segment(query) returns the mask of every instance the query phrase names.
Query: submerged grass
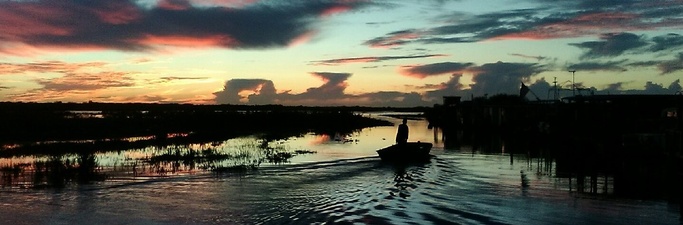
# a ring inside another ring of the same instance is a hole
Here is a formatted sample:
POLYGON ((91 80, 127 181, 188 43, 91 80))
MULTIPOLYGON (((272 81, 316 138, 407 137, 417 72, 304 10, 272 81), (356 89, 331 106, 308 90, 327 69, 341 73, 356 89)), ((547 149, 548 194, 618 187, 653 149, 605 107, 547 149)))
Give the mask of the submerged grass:
POLYGON ((0 167, 2 177, 1 186, 14 184, 18 181, 37 187, 59 187, 71 183, 88 183, 104 180, 111 176, 165 175, 171 173, 200 170, 219 172, 239 172, 257 169, 263 163, 279 164, 288 162, 297 155, 316 153, 308 150, 292 150, 276 141, 313 132, 321 134, 348 133, 367 127, 393 125, 389 122, 365 117, 355 113, 359 109, 349 108, 310 108, 274 106, 251 108, 224 106, 149 105, 67 104, 8 104, 0 104, 0 122, 4 127, 0 132, 0 160, 10 164, 0 167), (80 117, 72 115, 70 107, 88 107, 88 111, 102 108, 97 116, 80 117), (228 146, 226 141, 245 136, 258 138, 228 146), (13 158, 23 158, 31 162, 26 165, 12 164, 13 158), (105 168, 99 166, 98 157, 104 157, 105 168), (106 155, 116 155, 113 164, 106 155), (116 161, 123 157, 123 162, 116 161))
POLYGON ((81 184, 86 184, 94 182, 103 181, 107 178, 106 174, 100 172, 96 158, 94 155, 77 155, 74 160, 67 157, 51 157, 46 160, 36 160, 33 164, 33 177, 32 179, 34 188, 49 187, 63 187, 67 184, 73 182, 81 184))
MULTIPOLYGON (((140 159, 145 163, 159 167, 171 165, 170 171, 177 171, 181 165, 190 168, 198 168, 204 170, 222 173, 229 172, 242 172, 257 169, 263 163, 268 163, 277 164, 289 162, 292 157, 303 154, 312 154, 316 152, 308 150, 298 150, 292 151, 286 146, 280 143, 271 144, 266 139, 258 140, 244 140, 234 145, 220 147, 220 145, 201 150, 196 150, 185 148, 176 147, 166 149, 164 153, 140 159)), ((169 172, 168 168, 160 171, 163 172, 169 172)))

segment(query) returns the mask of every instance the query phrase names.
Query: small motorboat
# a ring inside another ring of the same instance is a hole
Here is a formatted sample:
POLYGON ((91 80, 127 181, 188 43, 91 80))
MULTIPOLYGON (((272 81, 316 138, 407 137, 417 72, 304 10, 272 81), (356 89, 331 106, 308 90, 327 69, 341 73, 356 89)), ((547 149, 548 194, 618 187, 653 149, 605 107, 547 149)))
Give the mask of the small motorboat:
POLYGON ((397 161, 402 162, 421 161, 429 159, 429 153, 432 147, 432 143, 414 142, 409 142, 404 144, 395 144, 391 146, 378 150, 377 152, 380 158, 384 161, 397 161))

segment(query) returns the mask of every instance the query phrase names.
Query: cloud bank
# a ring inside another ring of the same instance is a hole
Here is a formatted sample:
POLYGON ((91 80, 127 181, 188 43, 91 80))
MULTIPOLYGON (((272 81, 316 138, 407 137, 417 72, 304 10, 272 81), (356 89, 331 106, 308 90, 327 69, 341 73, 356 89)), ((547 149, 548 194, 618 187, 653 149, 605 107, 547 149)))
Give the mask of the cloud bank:
POLYGON ((322 0, 300 1, 243 1, 240 5, 238 1, 199 1, 177 0, 145 1, 123 0, 91 1, 63 0, 36 0, 34 1, 0 1, 0 52, 16 53, 19 46, 30 46, 44 48, 77 49, 110 49, 126 51, 150 51, 165 46, 207 46, 240 49, 257 49, 285 47, 304 36, 309 35, 317 29, 316 24, 327 15, 357 9, 370 4, 370 2, 349 0, 345 1, 322 0), (221 2, 225 4, 215 4, 221 2))
MULTIPOLYGON (((600 1, 580 0, 542 1, 534 1, 542 5, 534 8, 474 14, 463 12, 442 15, 434 21, 438 26, 423 28, 406 29, 390 32, 384 35, 367 40, 363 44, 372 47, 392 48, 410 44, 440 44, 477 42, 486 40, 529 39, 533 40, 569 38, 598 35, 609 33, 617 34, 637 30, 652 30, 660 28, 683 28, 683 17, 679 14, 683 9, 683 5, 675 1, 657 1, 656 4, 650 1, 600 1)), ((627 36, 616 36, 605 39, 609 41, 620 41, 629 45, 623 47, 629 48, 642 43, 633 37, 627 36)), ((584 47, 594 49, 608 47, 598 42, 584 47)), ((602 56, 612 51, 605 52, 595 51, 586 56, 602 56)), ((618 46, 611 50, 618 52, 618 46)), ((672 40, 663 40, 669 42, 672 40)))
POLYGON ((384 91, 368 93, 357 95, 344 93, 348 85, 346 81, 353 75, 349 73, 325 72, 312 72, 311 75, 320 78, 323 82, 321 86, 308 88, 305 92, 297 94, 292 94, 288 91, 282 92, 277 92, 272 81, 264 79, 233 79, 226 81, 223 90, 213 93, 215 97, 215 102, 219 104, 255 104, 310 105, 332 106, 349 105, 374 106, 412 107, 417 106, 427 106, 433 103, 422 100, 422 96, 418 93, 414 92, 407 93, 394 91, 384 91))

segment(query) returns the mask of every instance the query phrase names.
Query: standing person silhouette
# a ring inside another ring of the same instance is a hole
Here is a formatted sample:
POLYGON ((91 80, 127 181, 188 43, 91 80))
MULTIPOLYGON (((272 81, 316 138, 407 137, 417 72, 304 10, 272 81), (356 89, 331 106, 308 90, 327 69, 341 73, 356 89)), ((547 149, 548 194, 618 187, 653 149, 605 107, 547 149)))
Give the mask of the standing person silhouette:
POLYGON ((399 144, 406 144, 407 142, 408 137, 409 133, 409 129, 406 123, 407 123, 407 119, 404 118, 402 124, 399 125, 396 137, 396 143, 399 144))

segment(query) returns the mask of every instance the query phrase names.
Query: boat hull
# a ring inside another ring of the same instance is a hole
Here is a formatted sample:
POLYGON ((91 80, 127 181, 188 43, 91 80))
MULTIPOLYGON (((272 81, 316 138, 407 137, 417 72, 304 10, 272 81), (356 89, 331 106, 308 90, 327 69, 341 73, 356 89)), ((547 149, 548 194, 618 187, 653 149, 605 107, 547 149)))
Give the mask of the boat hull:
POLYGON ((404 144, 396 144, 376 151, 380 158, 384 161, 400 161, 405 162, 416 161, 429 160, 429 153, 432 147, 432 143, 411 142, 404 144))

